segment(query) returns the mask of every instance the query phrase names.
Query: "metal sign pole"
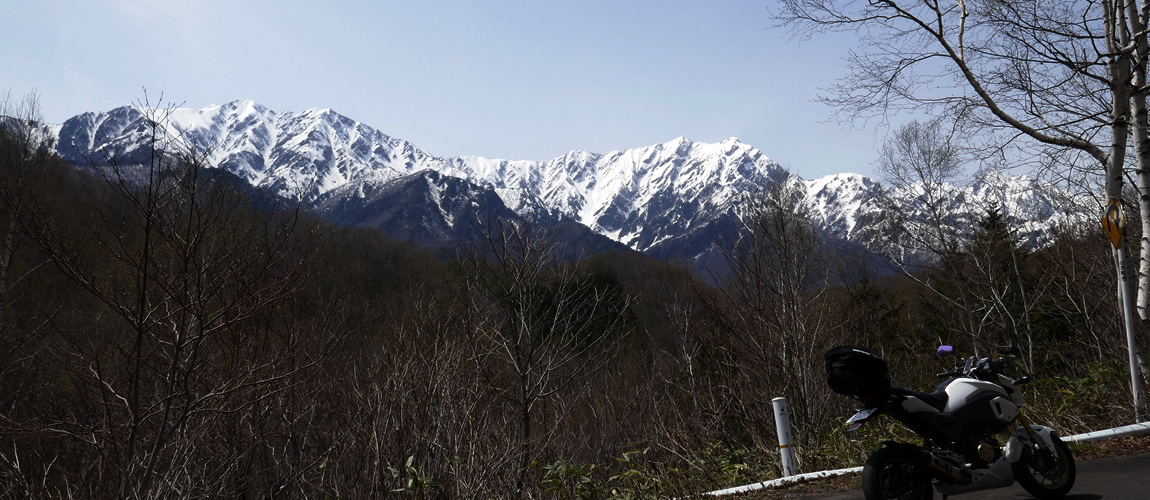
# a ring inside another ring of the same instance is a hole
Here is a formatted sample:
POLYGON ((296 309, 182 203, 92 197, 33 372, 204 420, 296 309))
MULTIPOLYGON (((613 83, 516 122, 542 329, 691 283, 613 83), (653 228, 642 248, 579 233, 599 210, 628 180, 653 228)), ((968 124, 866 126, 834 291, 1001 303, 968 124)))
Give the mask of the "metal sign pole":
POLYGON ((1123 311, 1125 327, 1127 336, 1131 379, 1131 387, 1135 412, 1135 422, 1143 422, 1140 389, 1140 382, 1136 352, 1135 335, 1136 327, 1133 302, 1130 291, 1124 240, 1124 231, 1127 221, 1120 202, 1117 198, 1111 198, 1102 221, 1103 228, 1111 240, 1118 274, 1118 293, 1123 311))
POLYGON ((1138 362, 1136 354, 1134 313, 1131 306, 1132 302, 1129 291, 1129 286, 1127 274, 1127 260, 1123 249, 1115 249, 1119 274, 1119 297, 1123 304, 1123 308, 1128 347, 1132 394, 1135 411, 1135 422, 1142 422, 1143 418, 1141 414, 1142 407, 1140 393, 1140 383, 1138 371, 1138 362))

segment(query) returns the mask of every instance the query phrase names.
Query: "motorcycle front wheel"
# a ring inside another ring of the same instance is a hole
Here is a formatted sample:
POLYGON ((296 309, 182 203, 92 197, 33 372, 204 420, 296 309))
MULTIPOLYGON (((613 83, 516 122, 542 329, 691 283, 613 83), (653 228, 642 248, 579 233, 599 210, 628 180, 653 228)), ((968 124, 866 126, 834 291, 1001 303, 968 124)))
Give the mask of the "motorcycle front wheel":
POLYGON ((1076 470, 1072 455, 1067 445, 1056 436, 1052 436, 1054 447, 1054 452, 1032 448, 1028 446, 1023 449, 1020 459, 1012 465, 1012 471, 1016 481, 1028 492, 1036 497, 1046 499, 1060 498, 1066 495, 1072 489, 1076 475, 1076 470))
POLYGON ((912 500, 929 500, 933 498, 933 488, 930 478, 918 471, 916 465, 917 454, 912 450, 890 447, 884 447, 871 454, 863 467, 862 478, 863 492, 867 500, 885 500, 889 499, 912 500))

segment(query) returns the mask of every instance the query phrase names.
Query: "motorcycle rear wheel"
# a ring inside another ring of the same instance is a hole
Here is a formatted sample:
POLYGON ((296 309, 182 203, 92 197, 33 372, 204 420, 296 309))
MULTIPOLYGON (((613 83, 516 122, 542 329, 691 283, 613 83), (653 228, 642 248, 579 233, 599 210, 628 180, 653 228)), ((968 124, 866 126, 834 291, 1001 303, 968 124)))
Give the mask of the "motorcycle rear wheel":
POLYGON ((1056 436, 1052 436, 1054 447, 1054 454, 1049 453, 1029 447, 1025 447, 1019 460, 1012 464, 1012 471, 1016 481, 1030 494, 1043 499, 1051 499, 1064 497, 1072 489, 1076 475, 1076 470, 1072 455, 1067 445, 1056 436))
POLYGON ((913 450, 893 447, 884 447, 873 452, 864 465, 862 475, 863 490, 866 500, 886 500, 890 499, 909 500, 931 500, 933 496, 933 488, 930 478, 917 470, 916 462, 918 457, 913 450))

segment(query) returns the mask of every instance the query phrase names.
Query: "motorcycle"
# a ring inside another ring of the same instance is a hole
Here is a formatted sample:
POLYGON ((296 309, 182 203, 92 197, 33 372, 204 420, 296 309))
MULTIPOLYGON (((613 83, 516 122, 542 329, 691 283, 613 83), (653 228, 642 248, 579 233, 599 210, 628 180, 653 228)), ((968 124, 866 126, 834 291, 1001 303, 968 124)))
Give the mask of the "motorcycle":
MULTIPOLYGON (((882 414, 893 418, 924 439, 922 444, 887 441, 869 456, 863 468, 862 481, 865 499, 932 499, 934 490, 946 496, 1009 486, 1016 481, 1028 492, 1038 498, 1062 498, 1072 489, 1075 479, 1075 464, 1070 450, 1052 428, 1032 423, 1020 410, 1026 405, 1020 388, 1031 381, 1029 375, 1014 379, 1004 372, 1016 366, 1017 348, 999 357, 966 358, 961 368, 938 375, 947 379, 935 392, 927 393, 890 385, 886 361, 875 351, 865 347, 845 346, 829 350, 825 356, 828 383, 835 392, 855 397, 866 406, 846 421, 847 431, 854 431, 882 414), (1004 446, 997 440, 1012 428, 1004 446)), ((952 346, 940 346, 938 356, 954 355, 952 346)))

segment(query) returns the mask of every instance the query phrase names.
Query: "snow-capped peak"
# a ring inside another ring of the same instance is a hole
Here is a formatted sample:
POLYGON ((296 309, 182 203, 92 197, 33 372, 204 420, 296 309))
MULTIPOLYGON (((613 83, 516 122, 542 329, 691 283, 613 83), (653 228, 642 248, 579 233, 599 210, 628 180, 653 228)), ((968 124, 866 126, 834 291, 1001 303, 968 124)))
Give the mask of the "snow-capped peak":
MULTIPOLYGON (((328 108, 311 108, 299 113, 271 111, 251 100, 241 99, 222 105, 172 110, 168 125, 185 138, 214 147, 211 161, 259 186, 289 197, 314 200, 347 185, 364 182, 381 183, 427 168, 494 188, 509 206, 523 211, 540 205, 559 216, 573 219, 641 250, 665 237, 649 234, 672 209, 693 215, 676 219, 684 230, 725 209, 740 194, 761 185, 782 169, 759 151, 731 137, 718 143, 698 143, 681 136, 664 143, 601 154, 577 150, 548 161, 491 159, 472 156, 440 159, 405 141, 390 137, 328 108)), ((75 118, 64 124, 60 144, 89 152, 112 144, 146 146, 135 124, 143 119, 139 110, 130 117, 114 112, 75 118), (118 122, 114 130, 103 125, 110 121, 118 122)))
MULTIPOLYGON (((424 171, 490 188, 484 191, 516 212, 577 221, 636 250, 658 253, 669 246, 690 240, 694 252, 702 252, 713 243, 713 231, 742 214, 742 196, 759 192, 774 182, 801 183, 815 222, 828 233, 854 239, 862 219, 881 211, 880 197, 904 196, 906 210, 915 210, 914 193, 887 193, 874 181, 860 174, 843 173, 805 181, 785 170, 756 148, 731 137, 716 143, 695 142, 683 136, 649 146, 598 153, 576 150, 550 160, 511 160, 466 156, 443 158, 431 155, 407 141, 391 137, 328 108, 311 108, 299 113, 272 111, 250 99, 239 99, 226 104, 171 110, 167 123, 169 134, 210 152, 210 162, 276 194, 315 203, 326 210, 367 199, 387 185, 424 171)), ((110 156, 129 162, 148 147, 148 116, 162 115, 165 110, 144 110, 129 105, 102 113, 83 113, 52 129, 58 132, 57 149, 61 154, 78 162, 110 156)), ((1052 205, 1030 178, 984 179, 964 187, 949 187, 956 200, 998 200, 1006 212, 1039 219, 1052 215, 1052 205)), ((442 208, 449 191, 432 190, 442 208)), ((472 205, 452 202, 456 211, 472 205)))

